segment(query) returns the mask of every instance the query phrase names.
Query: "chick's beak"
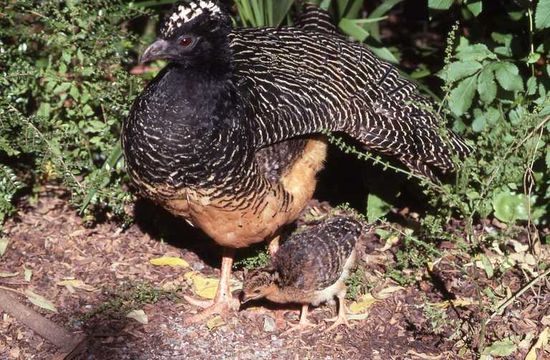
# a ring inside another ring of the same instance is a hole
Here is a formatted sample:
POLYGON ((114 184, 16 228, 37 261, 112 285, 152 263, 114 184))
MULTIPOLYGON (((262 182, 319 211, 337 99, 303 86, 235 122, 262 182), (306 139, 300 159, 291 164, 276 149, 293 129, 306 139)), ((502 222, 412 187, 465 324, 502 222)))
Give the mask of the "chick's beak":
POLYGON ((240 298, 241 304, 243 304, 247 303, 247 302, 255 299, 259 297, 254 294, 247 294, 246 292, 242 291, 239 296, 240 298))
POLYGON ((173 59, 177 55, 170 42, 162 39, 158 39, 147 48, 143 53, 140 58, 139 62, 142 63, 150 62, 154 60, 161 59, 173 59))

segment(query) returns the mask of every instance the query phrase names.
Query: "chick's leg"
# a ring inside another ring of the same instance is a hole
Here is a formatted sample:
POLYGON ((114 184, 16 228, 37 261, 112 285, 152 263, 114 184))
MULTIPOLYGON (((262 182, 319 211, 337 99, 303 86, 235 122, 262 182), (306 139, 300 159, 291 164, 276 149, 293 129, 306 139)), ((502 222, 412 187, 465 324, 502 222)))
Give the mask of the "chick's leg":
POLYGON ((308 320, 307 317, 309 304, 303 304, 302 307, 301 311, 300 320, 298 324, 291 325, 289 329, 282 334, 286 334, 297 330, 301 332, 307 328, 310 327, 315 327, 316 325, 308 320))
POLYGON ((185 296, 183 297, 191 304, 205 309, 197 314, 186 319, 185 322, 189 324, 200 322, 214 314, 218 314, 223 316, 227 315, 230 311, 238 309, 239 305, 239 301, 233 298, 230 289, 230 278, 235 250, 228 248, 224 248, 221 269, 221 276, 214 300, 200 300, 185 296))
POLYGON ((268 247, 268 251, 271 257, 273 258, 277 252, 279 248, 280 240, 280 236, 278 235, 272 239, 271 240, 269 243, 268 247))
POLYGON ((335 322, 329 327, 324 331, 329 332, 338 327, 338 326, 343 324, 349 327, 350 325, 347 319, 346 309, 345 302, 345 290, 344 292, 339 294, 338 297, 338 315, 334 318, 329 319, 325 319, 325 321, 330 322, 335 322))

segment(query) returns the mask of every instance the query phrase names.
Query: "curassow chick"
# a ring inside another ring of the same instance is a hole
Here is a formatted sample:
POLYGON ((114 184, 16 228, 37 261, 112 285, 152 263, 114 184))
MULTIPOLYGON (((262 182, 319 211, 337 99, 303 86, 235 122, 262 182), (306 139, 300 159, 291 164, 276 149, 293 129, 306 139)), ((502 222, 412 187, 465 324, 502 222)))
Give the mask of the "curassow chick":
POLYGON ((269 266, 245 274, 242 297, 244 302, 264 298, 276 303, 294 303, 303 304, 299 323, 290 330, 302 328, 313 325, 307 318, 309 304, 316 306, 324 302, 334 303, 334 297, 339 298, 338 313, 337 318, 326 320, 335 322, 328 330, 332 329, 341 324, 349 325, 347 321, 345 302, 346 289, 345 281, 349 274, 350 269, 354 264, 356 255, 355 244, 361 233, 361 224, 352 218, 343 216, 336 216, 292 236, 282 244, 269 266))

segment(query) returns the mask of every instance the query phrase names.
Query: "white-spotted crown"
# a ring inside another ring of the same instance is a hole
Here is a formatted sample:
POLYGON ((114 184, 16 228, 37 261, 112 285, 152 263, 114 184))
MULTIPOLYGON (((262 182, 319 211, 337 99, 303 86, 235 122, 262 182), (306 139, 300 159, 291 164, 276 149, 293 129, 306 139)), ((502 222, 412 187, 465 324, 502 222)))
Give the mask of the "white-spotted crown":
POLYGON ((175 31, 186 23, 194 19, 202 14, 207 13, 211 16, 217 16, 221 15, 221 10, 214 0, 195 0, 188 3, 181 3, 174 6, 172 14, 166 18, 164 23, 160 31, 162 36, 166 38, 170 37, 175 31))

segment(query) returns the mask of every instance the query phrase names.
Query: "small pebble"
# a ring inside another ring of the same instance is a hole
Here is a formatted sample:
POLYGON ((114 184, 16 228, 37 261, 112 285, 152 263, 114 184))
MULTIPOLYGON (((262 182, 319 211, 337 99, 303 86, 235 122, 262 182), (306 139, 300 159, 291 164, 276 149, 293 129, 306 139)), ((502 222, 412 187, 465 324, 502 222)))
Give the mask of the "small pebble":
POLYGON ((264 319, 263 330, 266 332, 272 332, 276 330, 276 326, 275 321, 272 317, 268 316, 265 316, 264 319))

